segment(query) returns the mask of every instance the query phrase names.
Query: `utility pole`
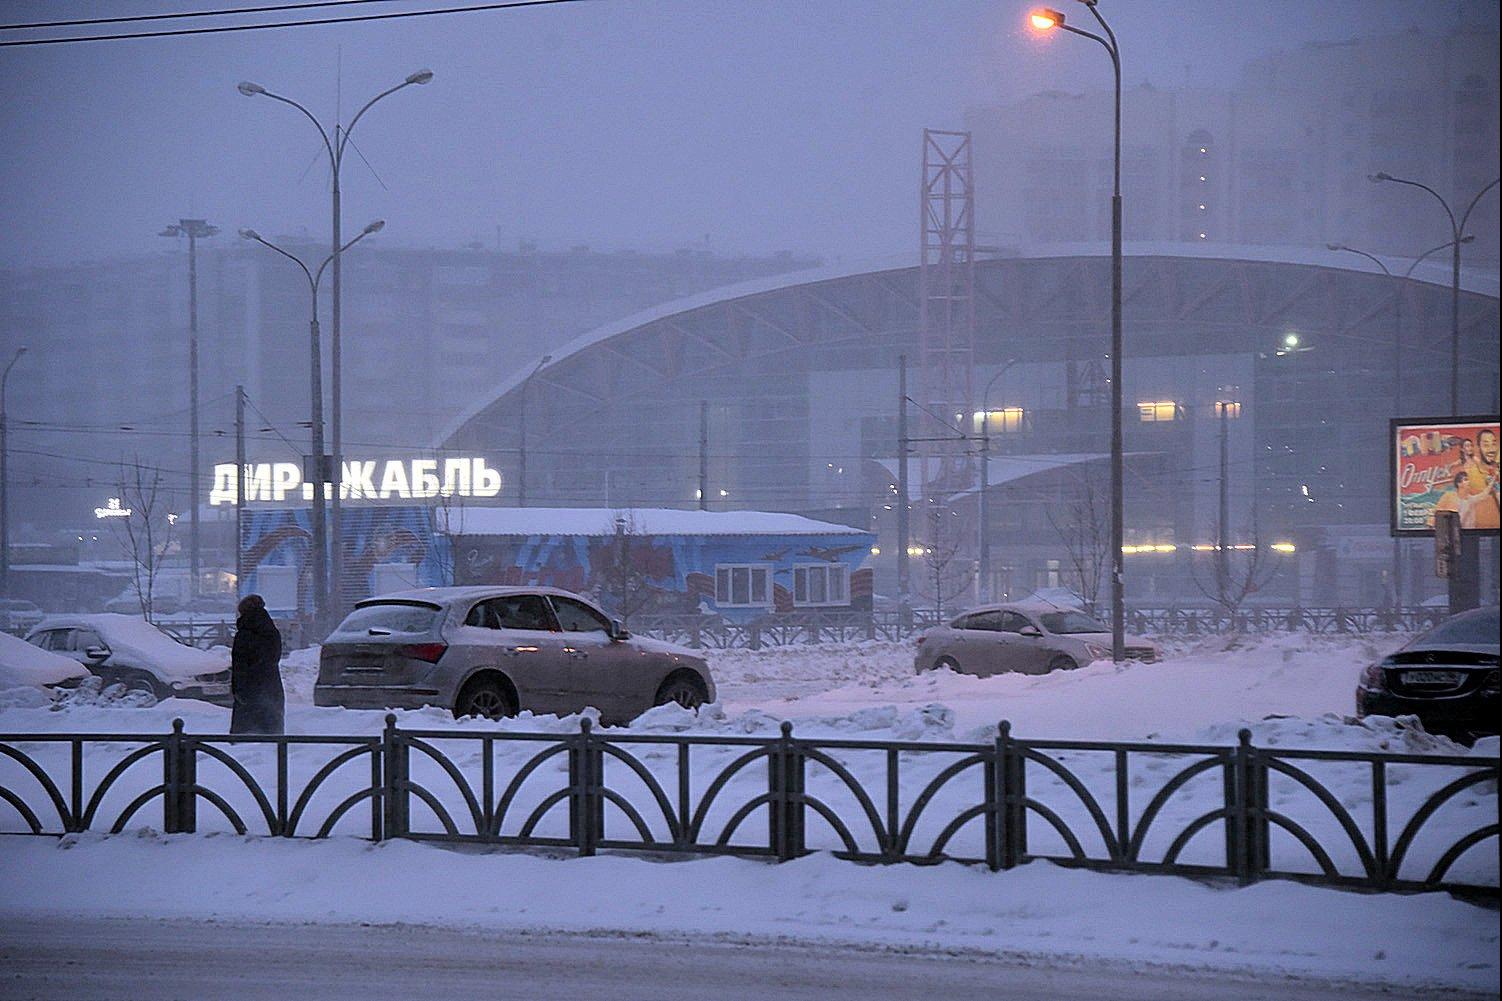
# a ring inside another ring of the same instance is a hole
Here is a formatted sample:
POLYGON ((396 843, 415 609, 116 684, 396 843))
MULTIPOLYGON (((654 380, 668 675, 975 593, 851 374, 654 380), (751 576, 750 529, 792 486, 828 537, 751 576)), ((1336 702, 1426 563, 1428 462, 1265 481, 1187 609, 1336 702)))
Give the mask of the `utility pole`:
POLYGON ((708 510, 709 495, 708 478, 708 448, 709 434, 708 401, 700 401, 699 466, 699 501, 698 506, 699 510, 708 510))
POLYGON ((8 476, 8 455, 6 393, 6 385, 12 369, 26 351, 28 347, 20 346, 0 376, 0 594, 6 593, 9 582, 10 556, 9 523, 8 514, 10 495, 8 476))
POLYGON ((190 506, 189 558, 190 564, 190 596, 195 597, 199 594, 201 566, 200 503, 199 357, 197 301, 196 240, 216 235, 219 229, 203 220, 183 218, 178 223, 168 225, 160 235, 175 238, 185 235, 188 239, 189 277, 189 371, 190 393, 190 484, 188 493, 190 506))
POLYGON ((235 551, 236 597, 244 595, 243 539, 243 516, 246 499, 245 391, 242 385, 236 385, 236 418, 235 433, 236 467, 235 551))
POLYGON ((909 453, 907 408, 908 404, 907 371, 907 355, 899 355, 899 394, 897 468, 898 486, 897 511, 897 556, 898 598, 902 609, 906 611, 910 588, 909 543, 910 538, 908 457, 909 453))
POLYGON ((1219 501, 1217 544, 1217 565, 1216 569, 1218 585, 1222 600, 1229 592, 1230 571, 1229 562, 1229 502, 1228 479, 1229 457, 1229 403, 1223 399, 1216 404, 1219 414, 1219 501))

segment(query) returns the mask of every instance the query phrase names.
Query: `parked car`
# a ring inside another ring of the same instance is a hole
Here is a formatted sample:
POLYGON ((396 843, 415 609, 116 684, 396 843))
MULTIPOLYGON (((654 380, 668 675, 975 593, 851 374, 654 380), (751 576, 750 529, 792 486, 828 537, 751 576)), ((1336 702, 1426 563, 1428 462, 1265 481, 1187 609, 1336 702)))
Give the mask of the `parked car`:
POLYGON ((0 598, 0 632, 9 633, 19 636, 24 634, 36 625, 45 617, 43 612, 35 603, 20 599, 0 598))
POLYGON ((414 708, 431 704, 451 709, 455 716, 504 717, 523 711, 565 714, 595 706, 606 720, 627 721, 653 706, 673 702, 690 709, 715 699, 715 685, 705 659, 693 651, 653 639, 634 637, 582 596, 558 589, 501 587, 441 587, 394 593, 361 601, 322 646, 314 704, 355 708, 414 708))
POLYGON ((158 699, 174 697, 193 698, 226 706, 230 704, 230 675, 227 651, 204 651, 183 645, 141 617, 110 613, 49 617, 27 634, 26 642, 77 661, 107 684, 121 683, 128 689, 148 692, 158 699))
MULTIPOLYGON (((1073 669, 1111 656, 1111 628, 1080 610, 1047 604, 1013 603, 975 608, 918 635, 915 671, 943 668, 981 676, 1010 672, 1036 674, 1073 669)), ((1126 649, 1128 659, 1150 662, 1160 659, 1161 649, 1152 640, 1128 635, 1126 649)))
POLYGON ((89 672, 75 660, 39 649, 12 635, 0 632, 0 690, 21 687, 33 687, 42 688, 73 683, 89 676, 89 672))
POLYGON ((1362 670, 1356 691, 1357 715, 1417 715, 1427 731, 1464 738, 1499 733, 1499 649, 1502 645, 1502 622, 1497 605, 1454 615, 1381 661, 1362 670))

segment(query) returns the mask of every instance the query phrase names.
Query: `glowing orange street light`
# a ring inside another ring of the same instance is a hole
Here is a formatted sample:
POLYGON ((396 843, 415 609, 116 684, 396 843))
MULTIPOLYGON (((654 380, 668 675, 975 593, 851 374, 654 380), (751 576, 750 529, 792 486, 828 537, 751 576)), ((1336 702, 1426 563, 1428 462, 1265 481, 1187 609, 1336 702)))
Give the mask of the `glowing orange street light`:
POLYGON ((1039 8, 1030 13, 1030 22, 1033 28, 1042 31, 1051 30, 1063 24, 1065 19, 1063 13, 1049 8, 1039 8))

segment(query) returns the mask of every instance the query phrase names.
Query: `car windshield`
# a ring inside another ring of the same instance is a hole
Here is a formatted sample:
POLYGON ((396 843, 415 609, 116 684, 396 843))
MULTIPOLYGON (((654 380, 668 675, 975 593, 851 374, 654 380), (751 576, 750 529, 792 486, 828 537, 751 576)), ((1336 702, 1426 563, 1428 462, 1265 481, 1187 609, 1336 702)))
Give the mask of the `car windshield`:
POLYGON ((382 603, 356 608, 341 624, 338 631, 344 633, 357 633, 375 630, 406 634, 424 634, 430 631, 439 609, 431 605, 400 603, 382 603))
POLYGON ((1429 646, 1446 644, 1489 645, 1495 646, 1499 644, 1499 634, 1502 630, 1502 620, 1496 607, 1456 616, 1415 640, 1412 646, 1429 646))
POLYGON ((1073 610, 1044 614, 1039 617, 1043 626, 1049 633, 1058 634, 1091 633, 1102 633, 1110 631, 1109 627, 1083 612, 1073 610))

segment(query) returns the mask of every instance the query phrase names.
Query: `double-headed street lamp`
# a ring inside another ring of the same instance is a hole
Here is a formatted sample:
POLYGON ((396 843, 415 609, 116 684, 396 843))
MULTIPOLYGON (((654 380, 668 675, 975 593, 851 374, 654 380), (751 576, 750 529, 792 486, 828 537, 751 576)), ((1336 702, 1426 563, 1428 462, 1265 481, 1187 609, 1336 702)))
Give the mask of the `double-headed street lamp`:
POLYGON ((1078 0, 1084 4, 1104 32, 1103 36, 1067 24, 1063 12, 1050 8, 1038 8, 1031 12, 1029 21, 1036 30, 1049 31, 1057 28, 1099 42, 1109 54, 1114 72, 1114 135, 1113 158, 1112 233, 1111 371, 1111 437, 1110 460, 1112 520, 1111 531, 1112 586, 1112 660, 1120 665, 1125 659, 1124 614, 1124 502, 1122 399, 1122 228, 1121 165, 1121 68, 1117 40, 1110 26, 1098 12, 1096 0, 1078 0))
POLYGON ((197 597, 200 585, 200 527, 199 492, 200 488, 199 405, 199 354, 197 310, 196 240, 216 235, 220 231, 204 219, 184 219, 168 225, 159 235, 176 239, 182 236, 188 237, 189 265, 189 369, 190 393, 190 481, 189 492, 190 514, 190 596, 197 597))
MULTIPOLYGON (((312 503, 312 560, 314 619, 315 631, 322 637, 328 610, 328 577, 326 561, 328 535, 325 522, 326 487, 330 479, 325 461, 320 327, 318 317, 318 290, 325 268, 341 254, 367 236, 379 231, 385 225, 381 219, 367 225, 359 235, 334 250, 313 271, 298 257, 265 239, 252 229, 240 229, 239 234, 242 238, 259 243, 295 263, 306 277, 310 292, 310 320, 311 448, 313 459, 311 473, 314 495, 312 503)), ((339 485, 336 473, 333 478, 332 495, 337 497, 339 485)), ((244 504, 244 498, 237 496, 237 504, 244 504)), ((305 482, 311 475, 305 471, 305 482)))
POLYGON ((11 371, 28 348, 20 345, 0 376, 0 594, 5 594, 9 583, 10 552, 8 512, 10 495, 8 476, 8 457, 6 387, 11 371))
MULTIPOLYGON (((409 75, 400 83, 378 94, 364 104, 345 127, 336 124, 331 135, 311 112, 301 104, 253 82, 241 81, 236 90, 248 97, 264 96, 297 109, 313 124, 325 144, 332 174, 331 208, 332 223, 331 258, 333 264, 331 298, 331 413, 333 491, 331 505, 333 534, 336 540, 340 537, 341 516, 342 448, 341 336, 342 320, 342 279, 341 275, 342 231, 341 174, 342 164, 352 131, 363 115, 380 100, 409 86, 428 84, 434 76, 431 70, 423 69, 409 75)), ((341 545, 336 544, 333 549, 334 580, 342 580, 343 558, 341 545)))

